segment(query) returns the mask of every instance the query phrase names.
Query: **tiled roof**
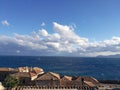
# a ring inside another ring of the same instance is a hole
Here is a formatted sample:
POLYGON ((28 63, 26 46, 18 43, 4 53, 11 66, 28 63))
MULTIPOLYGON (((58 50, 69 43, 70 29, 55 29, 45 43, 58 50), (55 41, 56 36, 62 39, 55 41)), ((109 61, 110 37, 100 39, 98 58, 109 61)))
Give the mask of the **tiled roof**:
POLYGON ((49 73, 46 73, 38 77, 36 80, 52 80, 50 79, 55 80, 59 80, 60 79, 60 75, 52 72, 47 72, 49 73))
POLYGON ((68 76, 65 76, 60 79, 64 79, 64 78, 70 81, 72 80, 72 77, 68 76))
POLYGON ((60 79, 60 75, 56 73, 50 72, 49 71, 50 74, 58 78, 59 79, 60 79))
POLYGON ((84 81, 84 83, 91 87, 95 87, 96 85, 91 82, 87 81, 84 81))
POLYGON ((31 72, 29 73, 31 77, 34 76, 36 76, 36 73, 31 72))
POLYGON ((36 74, 38 74, 44 71, 43 70, 42 68, 34 67, 33 69, 36 74))
POLYGON ((79 77, 75 76, 74 77, 73 75, 72 80, 78 80, 79 77))
POLYGON ((9 69, 7 68, 0 68, 0 71, 9 71, 9 69))
POLYGON ((27 72, 20 72, 16 73, 10 75, 12 76, 19 77, 29 77, 30 79, 30 74, 27 72))
POLYGON ((84 76, 83 75, 84 81, 88 81, 93 83, 94 84, 98 84, 99 82, 99 81, 92 77, 84 76))
POLYGON ((80 76, 76 78, 75 81, 80 81, 82 77, 80 76))
POLYGON ((92 77, 90 78, 92 79, 97 83, 98 83, 100 82, 96 79, 92 77))
POLYGON ((19 71, 17 69, 11 68, 0 68, 0 71, 19 71))

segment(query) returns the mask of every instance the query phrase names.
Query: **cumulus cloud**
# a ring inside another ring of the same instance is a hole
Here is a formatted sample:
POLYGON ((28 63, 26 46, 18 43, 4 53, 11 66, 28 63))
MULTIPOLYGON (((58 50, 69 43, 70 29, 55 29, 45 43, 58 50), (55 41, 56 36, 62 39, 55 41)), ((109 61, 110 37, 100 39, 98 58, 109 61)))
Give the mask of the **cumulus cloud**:
POLYGON ((48 36, 48 32, 44 29, 40 30, 39 31, 40 35, 43 36, 48 36))
POLYGON ((1 24, 4 26, 10 26, 10 24, 7 20, 3 20, 2 22, 1 20, 1 24))
POLYGON ((72 43, 75 43, 79 45, 84 44, 86 44, 88 40, 87 38, 82 38, 76 34, 74 32, 71 28, 70 26, 65 25, 61 25, 55 22, 52 24, 55 26, 53 26, 56 33, 59 33, 62 38, 63 39, 68 41, 72 43))
POLYGON ((71 26, 66 25, 62 25, 56 22, 53 22, 53 27, 54 33, 50 34, 47 30, 43 29, 36 31, 38 32, 33 31, 32 34, 25 35, 21 35, 16 33, 15 32, 13 37, 9 36, 1 35, 0 38, 0 55, 4 55, 5 54, 10 55, 8 54, 17 55, 62 55, 79 56, 92 56, 105 55, 109 55, 120 54, 120 37, 113 37, 109 40, 100 41, 96 42, 90 42, 87 38, 81 37, 74 32, 73 28, 71 28, 71 26))

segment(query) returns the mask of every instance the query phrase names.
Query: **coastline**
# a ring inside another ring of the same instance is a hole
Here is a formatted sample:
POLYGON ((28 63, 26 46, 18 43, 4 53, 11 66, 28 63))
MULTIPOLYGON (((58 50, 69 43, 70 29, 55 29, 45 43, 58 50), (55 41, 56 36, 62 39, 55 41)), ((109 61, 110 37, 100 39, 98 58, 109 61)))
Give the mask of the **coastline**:
POLYGON ((17 88, 23 86, 28 86, 26 87, 31 86, 37 88, 36 86, 39 86, 39 88, 46 89, 57 88, 61 89, 65 88, 68 89, 72 88, 70 89, 75 89, 79 90, 83 88, 92 89, 97 89, 97 85, 99 84, 99 81, 93 77, 87 76, 65 76, 67 75, 61 76, 60 74, 53 72, 43 72, 45 71, 41 68, 35 67, 29 67, 25 66, 27 67, 10 68, 0 68, 0 80, 6 88, 12 88, 16 87, 17 88))
MULTIPOLYGON (((39 89, 45 90, 43 89, 49 90, 53 89, 58 90, 56 89, 63 90, 82 90, 80 89, 87 90, 98 90, 115 89, 120 89, 120 81, 118 80, 98 80, 93 77, 89 76, 65 76, 67 75, 61 76, 60 74, 52 72, 43 72, 45 71, 41 68, 35 67, 29 67, 25 66, 27 67, 10 68, 0 68, 0 81, 5 83, 9 83, 6 81, 5 81, 8 76, 13 77, 17 79, 21 82, 23 83, 16 85, 18 86, 10 87, 12 86, 8 86, 5 88, 10 88, 10 90, 22 89, 23 90, 37 90, 35 89, 41 90, 39 89), (23 82, 24 80, 24 84, 23 82)), ((3 88, 3 90, 4 90, 4 89, 1 83, 1 88, 3 88)))
POLYGON ((5 56, 4 57, 0 57, 0 61, 3 61, 0 63, 0 67, 11 67, 15 68, 20 66, 24 66, 35 67, 35 66, 45 68, 43 69, 47 72, 51 71, 59 73, 62 75, 77 76, 92 76, 98 79, 99 80, 120 80, 120 75, 118 67, 119 69, 120 67, 120 59, 118 58, 112 59, 114 58, 89 58, 73 57, 45 57, 37 56, 32 57, 22 56, 8 56, 10 57, 5 56), (114 73, 111 73, 112 72, 114 73), (117 72, 119 73, 116 73, 117 72))

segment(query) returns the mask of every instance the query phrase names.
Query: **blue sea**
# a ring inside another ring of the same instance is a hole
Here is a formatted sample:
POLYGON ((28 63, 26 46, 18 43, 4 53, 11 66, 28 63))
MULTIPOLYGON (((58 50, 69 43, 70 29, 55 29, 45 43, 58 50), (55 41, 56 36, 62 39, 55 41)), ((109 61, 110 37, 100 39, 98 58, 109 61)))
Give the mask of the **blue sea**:
POLYGON ((0 67, 12 67, 14 68, 24 66, 35 67, 39 67, 43 68, 45 72, 49 72, 50 71, 58 73, 62 75, 79 76, 91 76, 97 78, 95 79, 104 80, 120 80, 120 58, 90 58, 74 57, 54 57, 46 56, 48 57, 34 56, 0 56, 0 67))

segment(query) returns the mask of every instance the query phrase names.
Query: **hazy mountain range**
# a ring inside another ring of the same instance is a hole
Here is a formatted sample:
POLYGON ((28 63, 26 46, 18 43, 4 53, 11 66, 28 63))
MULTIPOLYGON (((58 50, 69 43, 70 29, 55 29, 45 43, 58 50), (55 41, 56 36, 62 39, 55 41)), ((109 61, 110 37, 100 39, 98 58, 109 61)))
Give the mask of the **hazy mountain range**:
POLYGON ((96 57, 107 58, 120 58, 120 54, 115 54, 117 55, 112 55, 104 56, 102 55, 96 57))

